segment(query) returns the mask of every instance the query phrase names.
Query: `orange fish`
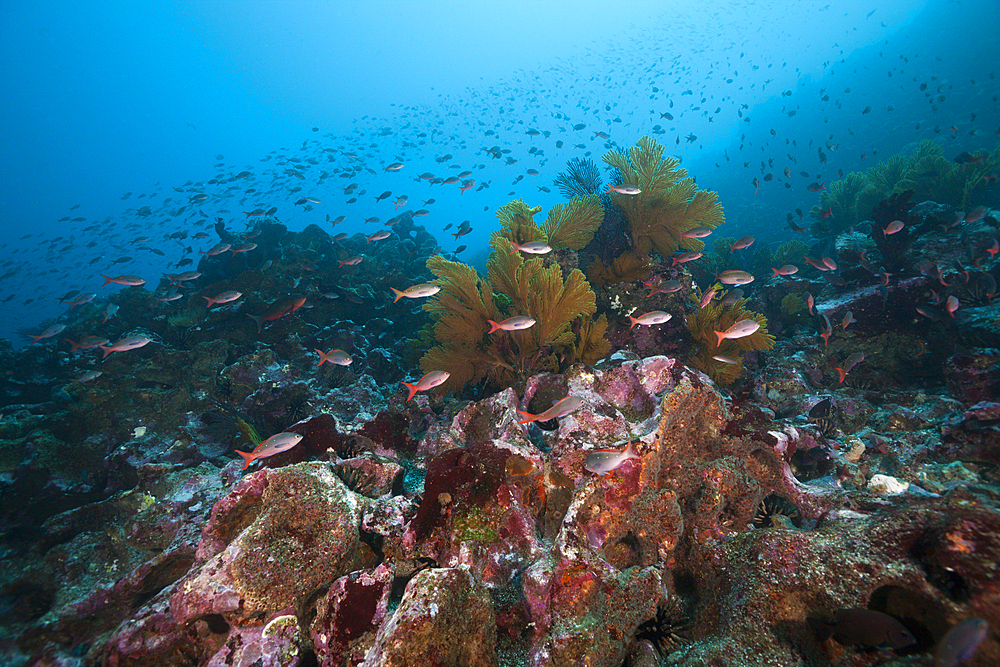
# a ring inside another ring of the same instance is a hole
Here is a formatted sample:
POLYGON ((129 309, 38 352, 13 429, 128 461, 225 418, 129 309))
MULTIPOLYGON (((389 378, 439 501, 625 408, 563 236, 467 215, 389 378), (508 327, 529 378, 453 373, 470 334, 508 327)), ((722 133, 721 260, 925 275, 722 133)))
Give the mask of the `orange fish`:
POLYGON ((406 401, 411 400, 415 394, 420 391, 425 391, 438 386, 445 382, 450 377, 450 373, 445 371, 433 371, 424 375, 418 382, 414 384, 404 382, 400 383, 407 387, 409 393, 406 401))
POLYGON ((257 323, 258 334, 261 330, 264 322, 276 320, 295 311, 305 303, 307 297, 289 296, 276 301, 271 305, 266 313, 260 316, 247 315, 257 323))
POLYGON ((243 469, 244 471, 255 459, 264 458, 289 450, 300 442, 303 438, 302 434, 283 432, 272 436, 263 441, 251 452, 245 452, 238 450, 235 451, 242 456, 245 462, 243 469))
POLYGON ((524 424, 536 421, 548 421, 552 419, 565 416, 579 408, 583 403, 583 399, 576 396, 567 396, 556 403, 542 413, 536 415, 519 410, 517 410, 518 414, 522 415, 527 418, 517 423, 524 424))

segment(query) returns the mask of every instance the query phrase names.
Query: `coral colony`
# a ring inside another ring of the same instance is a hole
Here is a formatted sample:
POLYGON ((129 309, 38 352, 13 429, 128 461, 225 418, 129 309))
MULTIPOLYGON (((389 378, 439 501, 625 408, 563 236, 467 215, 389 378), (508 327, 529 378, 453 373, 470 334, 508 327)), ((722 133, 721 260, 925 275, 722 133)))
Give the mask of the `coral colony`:
POLYGON ((147 283, 137 276, 107 277, 122 289, 108 298, 77 297, 64 320, 39 327, 23 350, 1 349, 8 381, 24 387, 17 404, 5 404, 0 444, 20 463, 5 470, 3 580, 7 665, 335 665, 394 666, 917 665, 1000 664, 998 580, 1000 557, 1000 352, 996 209, 978 207, 984 181, 1000 164, 998 151, 950 163, 934 143, 814 189, 820 196, 802 239, 775 246, 718 234, 726 221, 716 193, 702 189, 655 140, 643 136, 634 147, 604 154, 605 176, 593 160, 573 159, 556 183, 567 200, 546 210, 518 198, 499 210, 484 274, 442 251, 416 211, 401 214, 388 235, 333 235, 315 225, 290 233, 271 210, 249 211, 245 232, 219 221, 194 270, 147 283), (69 358, 77 372, 70 381, 56 379, 69 358))

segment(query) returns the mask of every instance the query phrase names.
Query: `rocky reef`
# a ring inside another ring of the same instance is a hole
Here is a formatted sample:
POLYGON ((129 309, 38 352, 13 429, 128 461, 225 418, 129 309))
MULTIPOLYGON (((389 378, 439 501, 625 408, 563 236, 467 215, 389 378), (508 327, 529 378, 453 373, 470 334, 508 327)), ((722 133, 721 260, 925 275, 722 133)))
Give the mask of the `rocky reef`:
MULTIPOLYGON (((602 355, 571 354, 594 330, 568 316, 557 322, 563 342, 537 341, 526 361, 506 339, 490 339, 469 319, 468 347, 484 358, 492 345, 530 369, 503 383, 463 381, 409 397, 401 385, 432 346, 446 344, 424 308, 393 302, 388 288, 431 278, 433 239, 407 218, 398 225, 400 236, 351 264, 364 239, 333 240, 317 227, 293 234, 270 222, 260 227, 258 257, 204 257, 197 291, 172 306, 133 286, 116 295, 120 315, 102 331, 110 341, 141 328, 154 343, 98 359, 50 341, 16 351, 4 346, 0 431, 3 571, 0 575, 0 656, 9 665, 483 666, 928 665, 946 633, 966 618, 984 619, 990 628, 967 665, 1000 663, 998 573, 1000 558, 1000 414, 995 253, 981 254, 996 237, 996 217, 985 213, 964 231, 975 257, 950 248, 939 223, 955 218, 949 207, 899 196, 883 201, 877 215, 905 222, 906 231, 887 239, 883 220, 807 249, 819 262, 791 273, 758 278, 746 296, 697 282, 691 269, 637 246, 618 264, 582 250, 597 221, 597 198, 587 199, 589 236, 530 265, 559 295, 569 274, 587 294, 587 315, 599 314, 602 355), (767 345, 743 345, 737 368, 720 385, 697 368, 725 362, 708 319, 729 299, 740 320, 766 324, 767 345), (840 612, 861 609, 903 625, 907 642, 854 642, 840 612), (197 303, 235 288, 252 297, 238 307, 197 303), (673 313, 661 326, 639 326, 633 312, 673 313), (601 260, 594 293, 575 266, 601 260), (276 433, 289 436, 292 448, 261 451, 276 433), (233 452, 257 447, 258 459, 246 465, 233 452), (868 269, 876 254, 895 277, 868 269), (575 407, 543 415, 568 396, 575 407)), ((504 304, 483 314, 516 315, 516 285, 470 273, 465 297, 504 304)), ((99 307, 87 305, 66 330, 77 341, 92 333, 99 307)), ((680 238, 698 220, 687 213, 679 223, 662 214, 658 227, 680 238)), ((636 213, 609 211, 604 223, 619 224, 636 213)))

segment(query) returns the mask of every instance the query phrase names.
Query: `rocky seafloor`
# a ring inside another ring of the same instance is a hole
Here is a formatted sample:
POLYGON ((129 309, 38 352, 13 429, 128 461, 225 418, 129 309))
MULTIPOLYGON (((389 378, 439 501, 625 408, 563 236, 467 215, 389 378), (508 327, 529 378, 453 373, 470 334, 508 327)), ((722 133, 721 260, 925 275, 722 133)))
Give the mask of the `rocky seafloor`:
MULTIPOLYGON (((2 409, 2 655, 6 665, 404 666, 927 665, 947 629, 969 616, 986 619, 991 633, 966 665, 1000 665, 1000 420, 997 310, 991 299, 939 322, 887 317, 879 291, 858 287, 824 303, 831 321, 850 308, 857 322, 824 345, 813 332, 791 325, 731 394, 675 358, 619 350, 598 364, 530 377, 523 388, 471 399, 422 394, 406 402, 400 351, 390 346, 392 323, 325 324, 323 341, 362 353, 366 360, 349 368, 316 365, 314 337, 284 318, 271 325, 268 343, 233 345, 253 328, 222 334, 196 333, 107 359, 100 382, 68 386, 61 401, 11 403, 2 409), (860 607, 883 612, 901 621, 916 641, 903 648, 857 647, 818 639, 806 618, 832 621, 837 610, 860 607), (240 424, 303 434, 301 444, 242 470, 240 424), (639 455, 604 477, 583 468, 594 449, 622 449, 630 440, 639 455), (539 413, 567 394, 583 398, 583 407, 553 422, 520 425, 517 410, 539 413), (824 359, 865 348, 866 361, 843 384, 824 359)), ((3 350, 5 367, 44 376, 61 355, 37 347, 21 353, 3 350)), ((892 285, 889 303, 923 299, 933 278, 918 277, 892 285)))

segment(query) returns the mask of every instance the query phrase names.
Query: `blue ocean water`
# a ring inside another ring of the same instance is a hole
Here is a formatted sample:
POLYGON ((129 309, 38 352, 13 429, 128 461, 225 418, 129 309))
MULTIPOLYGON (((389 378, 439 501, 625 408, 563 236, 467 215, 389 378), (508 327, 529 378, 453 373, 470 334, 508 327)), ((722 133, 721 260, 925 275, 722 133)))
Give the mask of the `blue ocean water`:
POLYGON ((277 207, 275 218, 295 231, 314 223, 332 232, 372 234, 396 213, 393 200, 407 194, 405 209, 431 211, 421 221, 448 252, 466 244, 462 259, 482 267, 497 208, 516 198, 547 208, 563 199, 552 181, 572 157, 593 157, 651 134, 681 160, 702 188, 717 190, 728 220, 721 233, 772 244, 788 238, 786 213, 818 203, 806 183, 826 182, 931 138, 944 144, 947 156, 996 146, 999 123, 995 54, 999 52, 996 7, 989 1, 857 2, 630 2, 627 7, 598 2, 501 4, 444 2, 198 2, 4 3, 0 9, 2 79, 0 189, 0 300, 5 308, 0 334, 21 346, 67 310, 59 300, 71 291, 98 293, 97 302, 120 287, 102 285, 101 275, 142 275, 150 288, 186 256, 197 260, 213 239, 191 240, 221 218, 227 228, 239 232, 253 209, 277 207), (430 184, 421 174, 444 178, 468 171, 473 187, 430 184), (470 220, 473 232, 457 240, 443 229, 470 220), (503 151, 499 160, 486 151, 496 145, 503 151), (334 232, 328 221, 345 216, 334 232))

